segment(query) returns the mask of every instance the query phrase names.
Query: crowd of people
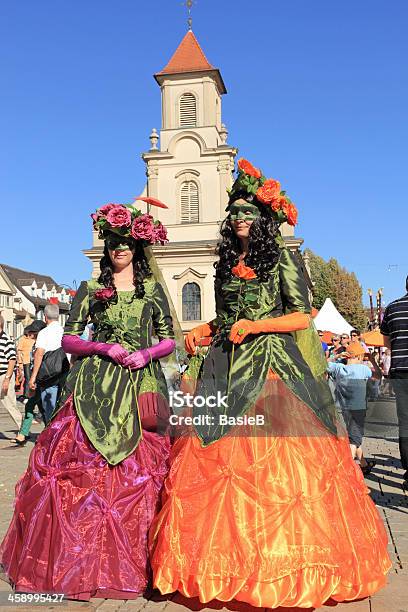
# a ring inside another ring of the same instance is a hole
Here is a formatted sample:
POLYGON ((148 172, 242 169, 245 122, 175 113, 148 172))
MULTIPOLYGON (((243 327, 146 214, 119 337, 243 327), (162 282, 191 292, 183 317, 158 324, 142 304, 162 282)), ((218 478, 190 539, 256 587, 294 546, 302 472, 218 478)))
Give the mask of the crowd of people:
POLYGON ((18 429, 17 435, 12 441, 17 445, 24 445, 29 438, 32 423, 35 417, 35 408, 38 412, 36 420, 47 425, 54 410, 67 373, 69 368, 69 358, 61 347, 63 328, 58 321, 59 317, 59 307, 54 304, 48 304, 44 310, 45 321, 37 319, 25 328, 23 336, 19 339, 16 347, 14 341, 4 332, 4 321, 0 314, 0 376, 1 390, 0 403, 13 419, 18 429), (16 395, 16 386, 20 389, 20 394, 16 395))
POLYGON ((395 395, 389 379, 389 373, 391 362, 391 349, 384 347, 378 348, 368 347, 364 341, 360 330, 354 329, 350 333, 332 334, 328 344, 322 340, 325 334, 322 330, 317 330, 326 359, 329 383, 336 405, 341 412, 348 433, 352 457, 358 462, 363 473, 368 474, 376 464, 375 460, 366 458, 363 452, 363 440, 368 400, 393 399, 395 395))

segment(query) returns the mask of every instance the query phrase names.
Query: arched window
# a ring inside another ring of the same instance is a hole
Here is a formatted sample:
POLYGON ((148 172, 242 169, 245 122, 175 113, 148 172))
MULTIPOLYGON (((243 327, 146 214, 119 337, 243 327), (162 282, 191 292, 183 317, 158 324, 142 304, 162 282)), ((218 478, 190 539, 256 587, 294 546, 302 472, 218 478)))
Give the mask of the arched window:
POLYGON ((181 220, 181 224, 195 223, 199 223, 199 196, 198 185, 193 181, 186 181, 182 183, 180 191, 181 220))
POLYGON ((197 113, 196 100, 195 96, 191 93, 185 93, 181 95, 179 102, 179 127, 197 127, 197 113))
POLYGON ((182 291, 182 320, 187 321, 201 320, 201 292, 200 288, 198 284, 194 282, 189 282, 184 285, 182 291))

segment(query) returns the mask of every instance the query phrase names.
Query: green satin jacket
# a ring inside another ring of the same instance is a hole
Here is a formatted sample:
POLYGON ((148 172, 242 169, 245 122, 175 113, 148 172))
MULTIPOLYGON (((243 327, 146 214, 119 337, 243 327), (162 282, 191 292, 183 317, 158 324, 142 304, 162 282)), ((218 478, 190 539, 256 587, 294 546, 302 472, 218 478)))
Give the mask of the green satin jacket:
POLYGON ((223 436, 231 429, 231 425, 219 425, 219 414, 225 414, 235 418, 244 415, 253 405, 263 390, 269 369, 273 370, 294 394, 309 406, 329 431, 337 434, 335 408, 325 375, 327 367, 319 338, 312 322, 307 330, 290 333, 266 333, 247 336, 241 344, 234 345, 227 339, 232 324, 239 319, 256 320, 277 317, 296 311, 310 313, 311 309, 305 278, 299 258, 284 247, 280 250, 280 259, 272 271, 267 282, 261 282, 257 279, 245 280, 234 276, 226 283, 215 288, 217 317, 214 323, 218 329, 207 354, 192 357, 187 376, 198 378, 196 394, 208 398, 219 393, 228 397, 228 407, 194 407, 192 416, 206 415, 205 424, 194 425, 203 445, 208 445, 223 436))
MULTIPOLYGON (((142 436, 138 406, 138 397, 145 392, 161 393, 168 401, 167 385, 159 362, 155 360, 140 370, 131 371, 116 364, 107 358, 94 355, 78 359, 70 371, 56 411, 73 392, 75 408, 80 422, 92 444, 111 465, 116 465, 132 453, 138 444, 142 436)), ((89 322, 94 324, 93 340, 110 343, 118 342, 130 352, 151 346, 153 332, 161 339, 174 337, 168 302, 161 285, 152 278, 144 280, 145 294, 143 298, 135 298, 133 291, 119 291, 117 303, 107 304, 97 300, 93 294, 102 287, 96 280, 82 281, 74 299, 63 334, 81 335, 89 322)))

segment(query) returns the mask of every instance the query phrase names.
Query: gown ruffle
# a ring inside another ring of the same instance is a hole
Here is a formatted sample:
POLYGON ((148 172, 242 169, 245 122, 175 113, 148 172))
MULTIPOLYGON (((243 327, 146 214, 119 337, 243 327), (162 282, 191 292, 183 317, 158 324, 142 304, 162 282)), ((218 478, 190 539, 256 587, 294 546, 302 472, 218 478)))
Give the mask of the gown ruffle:
POLYGON ((130 599, 138 597, 146 588, 150 575, 147 546, 147 534, 153 518, 158 509, 159 497, 168 468, 170 445, 169 438, 150 431, 143 431, 143 438, 133 453, 114 468, 92 447, 77 417, 71 396, 50 424, 40 435, 31 453, 28 469, 17 484, 14 516, 1 547, 1 559, 5 572, 17 590, 23 592, 63 593, 69 598, 87 600, 92 597, 130 599))
MULTIPOLYGON (((361 471, 352 459, 346 433, 336 437, 328 432, 310 409, 290 392, 281 381, 274 381, 275 402, 270 395, 268 405, 277 435, 244 436, 234 432, 204 448, 193 433, 178 439, 172 448, 170 472, 166 482, 162 509, 155 519, 150 532, 151 561, 155 585, 163 594, 178 590, 187 597, 198 597, 203 604, 214 599, 225 601, 236 599, 258 607, 318 607, 331 598, 337 601, 353 600, 368 596, 384 586, 391 563, 387 551, 387 535, 382 521, 365 485, 361 471)), ((263 399, 257 409, 266 409, 263 399)))

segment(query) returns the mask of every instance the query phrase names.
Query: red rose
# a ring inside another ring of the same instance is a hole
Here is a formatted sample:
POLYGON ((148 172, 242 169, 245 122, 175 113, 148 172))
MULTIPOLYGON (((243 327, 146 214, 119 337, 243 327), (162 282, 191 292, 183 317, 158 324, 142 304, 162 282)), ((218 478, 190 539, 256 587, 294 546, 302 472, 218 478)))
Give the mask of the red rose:
POLYGON ((160 223, 156 225, 155 224, 154 230, 155 228, 155 241, 158 242, 163 245, 164 244, 169 241, 168 240, 167 233, 167 229, 160 223))
POLYGON ((247 174, 256 178, 260 178, 261 176, 261 171, 257 168, 254 167, 249 161, 242 158, 240 158, 237 165, 239 169, 247 174))
POLYGON ((279 196, 281 188, 279 181, 272 179, 267 179, 262 186, 258 188, 256 195, 257 199, 261 202, 265 204, 270 204, 273 200, 279 196))
POLYGON ((142 214, 134 219, 131 229, 131 234, 134 239, 138 240, 143 239, 149 242, 154 243, 156 230, 155 229, 153 218, 150 214, 142 214))
POLYGON ((119 204, 114 206, 107 212, 106 218, 109 224, 113 227, 120 227, 124 226, 129 227, 131 224, 131 214, 128 208, 127 208, 119 204))
POLYGON ((115 290, 111 287, 106 287, 95 291, 94 295, 95 299, 99 300, 100 301, 107 301, 111 299, 112 299, 115 294, 115 290))

